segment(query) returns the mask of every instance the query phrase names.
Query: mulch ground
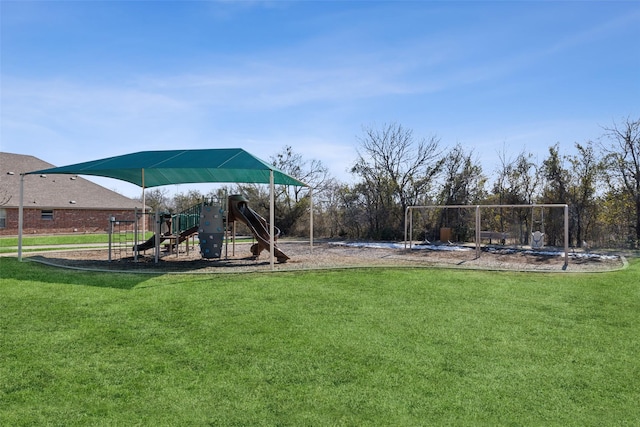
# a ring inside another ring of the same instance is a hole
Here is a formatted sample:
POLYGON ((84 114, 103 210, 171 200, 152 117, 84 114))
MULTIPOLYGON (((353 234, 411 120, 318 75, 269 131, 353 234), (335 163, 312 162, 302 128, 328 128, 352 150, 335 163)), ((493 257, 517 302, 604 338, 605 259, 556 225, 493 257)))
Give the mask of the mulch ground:
MULTIPOLYGON (((589 254, 572 251, 566 266, 561 251, 545 250, 540 252, 503 247, 483 248, 480 257, 476 257, 476 251, 470 248, 455 250, 406 249, 401 244, 390 247, 362 244, 354 245, 326 242, 315 243, 313 248, 306 242, 294 242, 280 241, 277 246, 291 258, 285 263, 274 262, 275 271, 287 271, 360 267, 394 267, 459 268, 489 270, 546 272, 602 272, 623 268, 626 264, 625 258, 619 255, 589 254)), ((156 264, 152 249, 134 259, 132 251, 113 253, 110 262, 108 249, 47 252, 25 255, 25 259, 62 267, 93 270, 159 273, 213 273, 264 272, 272 270, 268 252, 264 251, 257 259, 250 253, 250 243, 226 246, 221 259, 202 259, 197 246, 190 248, 188 255, 183 244, 178 255, 162 251, 156 264)))

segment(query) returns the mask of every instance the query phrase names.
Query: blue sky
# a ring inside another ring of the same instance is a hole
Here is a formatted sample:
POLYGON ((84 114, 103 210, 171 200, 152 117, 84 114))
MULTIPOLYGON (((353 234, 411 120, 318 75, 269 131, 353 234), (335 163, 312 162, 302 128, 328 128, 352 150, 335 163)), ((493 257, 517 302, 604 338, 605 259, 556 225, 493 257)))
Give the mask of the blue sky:
MULTIPOLYGON (((574 142, 596 141, 614 121, 640 117, 640 2, 592 1, 199 1, 1 1, 1 151, 33 155, 59 166, 144 150, 240 147, 265 160, 289 145, 306 159, 320 159, 340 181, 348 182, 363 127, 377 127, 394 122, 412 130, 417 138, 437 136, 446 148, 458 143, 475 152, 488 175, 496 168, 502 148, 514 156, 524 149, 544 159, 550 146, 558 142, 562 153, 572 153, 574 142)), ((132 198, 139 195, 139 188, 107 179, 99 182, 132 198)), ((192 187, 184 185, 169 191, 185 191, 192 187)))

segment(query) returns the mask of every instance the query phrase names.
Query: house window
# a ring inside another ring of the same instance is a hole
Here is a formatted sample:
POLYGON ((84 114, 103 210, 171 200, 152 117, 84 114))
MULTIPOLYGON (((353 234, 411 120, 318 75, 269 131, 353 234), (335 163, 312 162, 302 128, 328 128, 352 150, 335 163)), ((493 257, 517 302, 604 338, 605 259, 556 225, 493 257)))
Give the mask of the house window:
POLYGON ((42 210, 41 213, 41 219, 44 220, 53 220, 53 210, 42 210))
POLYGON ((0 228, 6 228, 6 209, 0 208, 0 228))

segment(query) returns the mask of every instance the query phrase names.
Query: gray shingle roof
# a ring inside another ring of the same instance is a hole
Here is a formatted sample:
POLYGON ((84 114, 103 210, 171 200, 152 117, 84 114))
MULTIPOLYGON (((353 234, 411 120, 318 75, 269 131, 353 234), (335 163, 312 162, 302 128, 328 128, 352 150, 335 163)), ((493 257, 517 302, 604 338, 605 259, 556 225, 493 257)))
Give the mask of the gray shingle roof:
MULTIPOLYGON (((36 175, 26 175, 24 181, 24 207, 38 208, 93 209, 127 209, 142 208, 142 203, 122 195, 81 177, 60 174, 43 177, 36 175)), ((0 203, 5 202, 2 207, 19 207, 20 174, 27 172, 54 167, 55 166, 33 156, 27 155, 0 152, 0 203)))

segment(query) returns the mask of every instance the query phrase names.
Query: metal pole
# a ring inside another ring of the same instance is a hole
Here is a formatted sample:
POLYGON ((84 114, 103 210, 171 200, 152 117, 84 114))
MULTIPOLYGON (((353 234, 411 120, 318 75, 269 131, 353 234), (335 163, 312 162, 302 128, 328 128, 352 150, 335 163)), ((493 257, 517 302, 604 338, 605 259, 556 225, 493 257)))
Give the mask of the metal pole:
POLYGON ((269 225, 270 243, 270 264, 271 270, 274 270, 274 247, 275 241, 274 236, 275 228, 274 224, 275 218, 274 197, 275 198, 274 174, 273 170, 270 170, 270 221, 269 225))
MULTIPOLYGON (((137 248, 139 240, 138 239, 138 231, 139 233, 138 224, 138 211, 137 207, 135 207, 134 212, 134 248, 138 249, 137 248)), ((134 262, 138 262, 138 250, 134 250, 134 262)))
MULTIPOLYGON (((225 260, 228 259, 229 234, 230 233, 229 226, 229 200, 227 190, 225 187, 224 192, 223 201, 218 198, 218 202, 223 206, 224 214, 224 219, 223 217, 224 225, 225 250, 225 260)), ((204 207, 204 200, 202 205, 204 207)))
POLYGON ((20 174, 19 202, 18 235, 18 260, 22 262, 22 248, 23 226, 23 217, 24 213, 23 212, 24 180, 25 174, 20 174))
POLYGON ((235 252, 236 234, 236 222, 234 219, 232 227, 232 256, 235 256, 235 252))
POLYGON ((310 186, 309 188, 310 206, 310 252, 313 253, 314 235, 314 214, 313 209, 314 211, 313 198, 313 190, 310 186))
POLYGON ((569 219, 568 210, 568 205, 564 205, 564 248, 565 254, 564 258, 565 258, 564 268, 568 268, 569 236, 569 228, 568 223, 569 219))
POLYGON ((160 238, 161 226, 159 216, 159 212, 156 210, 154 218, 155 220, 155 228, 154 233, 155 241, 154 239, 155 252, 155 256, 154 260, 156 264, 159 262, 160 242, 160 238))
POLYGON ((481 220, 480 207, 478 204, 476 207, 476 233, 475 231, 476 237, 476 258, 479 258, 481 253, 480 243, 481 231, 480 233, 481 224, 481 220))
POLYGON ((112 240, 114 221, 116 219, 112 216, 109 217, 108 240, 108 262, 112 262, 112 240))
POLYGON ((410 250, 412 248, 413 238, 413 213, 412 211, 408 211, 409 219, 409 246, 410 250))
POLYGON ((412 206, 408 206, 405 210, 404 217, 404 248, 407 249, 407 244, 410 250, 412 247, 412 239, 413 223, 412 206))
POLYGON ((404 216, 404 249, 407 249, 407 242, 408 238, 407 227, 408 226, 407 221, 407 217, 410 207, 408 207, 405 209, 404 216))
POLYGON ((145 241, 146 239, 146 233, 147 229, 146 224, 146 201, 145 186, 144 167, 141 171, 142 194, 142 204, 143 204, 142 208, 143 212, 142 221, 142 240, 145 241))

